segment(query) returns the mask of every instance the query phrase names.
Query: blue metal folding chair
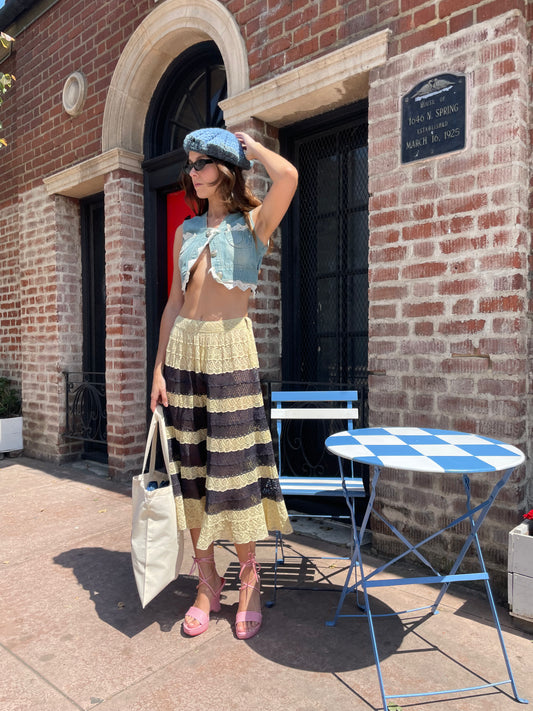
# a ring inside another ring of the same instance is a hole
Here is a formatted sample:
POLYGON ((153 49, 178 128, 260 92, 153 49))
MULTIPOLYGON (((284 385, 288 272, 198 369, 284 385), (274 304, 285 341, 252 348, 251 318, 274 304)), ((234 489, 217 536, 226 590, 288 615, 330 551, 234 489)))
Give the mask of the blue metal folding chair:
MULTIPOLYGON (((278 463, 280 484, 284 496, 305 497, 343 497, 348 501, 354 498, 367 496, 362 479, 354 474, 353 463, 350 463, 350 474, 346 476, 320 476, 313 475, 303 476, 286 475, 284 471, 284 447, 286 440, 284 429, 289 422, 314 420, 324 422, 329 429, 332 423, 340 423, 336 429, 342 429, 342 423, 347 421, 349 429, 358 418, 358 391, 272 391, 271 396, 271 419, 276 422, 278 463)), ((276 602, 278 586, 278 566, 283 564, 286 558, 281 533, 277 530, 275 541, 274 591, 272 600, 267 602, 267 606, 273 606, 276 602)), ((313 516, 324 518, 332 518, 330 513, 313 514, 313 516)), ((292 513, 291 518, 308 514, 292 513)), ((311 463, 306 461, 306 468, 312 469, 311 463)), ((353 545, 356 537, 352 530, 353 545)), ((323 446, 323 436, 320 440, 320 446, 323 446)), ((293 587, 289 589, 311 589, 293 587)))

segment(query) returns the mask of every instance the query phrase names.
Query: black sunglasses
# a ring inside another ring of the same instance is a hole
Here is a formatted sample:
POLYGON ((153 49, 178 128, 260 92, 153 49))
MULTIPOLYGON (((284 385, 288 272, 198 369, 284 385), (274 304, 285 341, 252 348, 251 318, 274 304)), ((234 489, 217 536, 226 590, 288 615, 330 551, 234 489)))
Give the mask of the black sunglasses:
POLYGON ((184 172, 189 175, 193 169, 197 172, 202 171, 206 165, 214 163, 214 160, 208 158, 204 159, 199 159, 194 162, 187 162, 183 168, 184 172))

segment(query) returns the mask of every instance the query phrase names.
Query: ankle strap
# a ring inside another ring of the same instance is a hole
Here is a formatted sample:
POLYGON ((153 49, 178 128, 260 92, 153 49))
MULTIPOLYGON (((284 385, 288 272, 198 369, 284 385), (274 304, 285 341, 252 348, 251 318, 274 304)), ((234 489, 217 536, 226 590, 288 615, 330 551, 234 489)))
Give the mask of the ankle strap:
MULTIPOLYGON (((206 585, 214 595, 215 592, 202 571, 201 566, 202 563, 211 563, 214 565, 215 562, 214 555, 204 557, 193 557, 193 563, 189 575, 191 575, 197 570, 198 572, 199 584, 202 583, 206 585)), ((216 574, 216 567, 215 572, 216 574)))
POLYGON ((204 557, 198 557, 192 556, 193 564, 191 571, 192 574, 192 571, 198 566, 199 568, 199 564, 203 563, 207 563, 211 562, 214 563, 214 554, 212 554, 212 555, 204 557))
MULTIPOLYGON (((240 570, 240 577, 242 578, 243 571, 248 567, 252 568, 256 583, 259 582, 259 578, 258 573, 261 569, 261 566, 257 562, 254 553, 249 553, 248 558, 244 563, 241 563, 240 570)), ((244 586, 249 587, 253 587, 247 583, 243 583, 244 586)))

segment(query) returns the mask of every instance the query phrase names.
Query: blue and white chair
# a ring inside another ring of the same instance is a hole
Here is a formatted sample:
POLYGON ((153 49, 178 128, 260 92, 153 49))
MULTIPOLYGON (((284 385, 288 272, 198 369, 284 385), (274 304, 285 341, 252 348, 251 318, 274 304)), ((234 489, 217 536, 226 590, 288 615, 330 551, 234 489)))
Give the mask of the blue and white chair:
MULTIPOLYGON (((307 471, 305 476, 289 475, 284 469, 286 459, 284 455, 287 444, 286 428, 296 421, 313 421, 323 423, 323 434, 340 430, 346 426, 350 429, 354 429, 354 421, 358 420, 360 403, 357 390, 349 391, 271 391, 271 420, 276 422, 277 447, 279 478, 283 495, 300 498, 307 497, 320 500, 324 497, 345 498, 349 508, 352 527, 356 525, 354 512, 353 499, 359 497, 365 497, 366 493, 362 478, 354 474, 353 463, 349 463, 350 471, 346 474, 339 470, 339 476, 320 476, 320 472, 312 472, 313 465, 304 458, 304 465, 307 471)), ((278 567, 285 562, 285 555, 282 534, 277 530, 275 537, 274 591, 272 600, 267 603, 269 607, 275 605, 278 586, 278 567)), ((332 513, 313 513, 313 517, 332 518, 332 513)), ((325 435, 316 446, 324 447, 325 435)), ((310 514, 291 513, 291 518, 310 514)), ((343 466, 339 459, 339 467, 343 466)))

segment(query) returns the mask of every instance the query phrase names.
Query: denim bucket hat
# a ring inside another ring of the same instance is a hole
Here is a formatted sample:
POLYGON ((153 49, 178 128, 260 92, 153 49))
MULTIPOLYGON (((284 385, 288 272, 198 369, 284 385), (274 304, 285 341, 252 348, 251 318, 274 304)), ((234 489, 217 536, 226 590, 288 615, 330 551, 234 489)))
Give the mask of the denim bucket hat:
POLYGON ((241 144, 234 134, 224 129, 216 128, 203 128, 192 132, 187 135, 184 140, 183 147, 186 152, 194 151, 208 156, 237 166, 243 169, 247 170, 251 168, 251 163, 246 157, 245 153, 241 144))

